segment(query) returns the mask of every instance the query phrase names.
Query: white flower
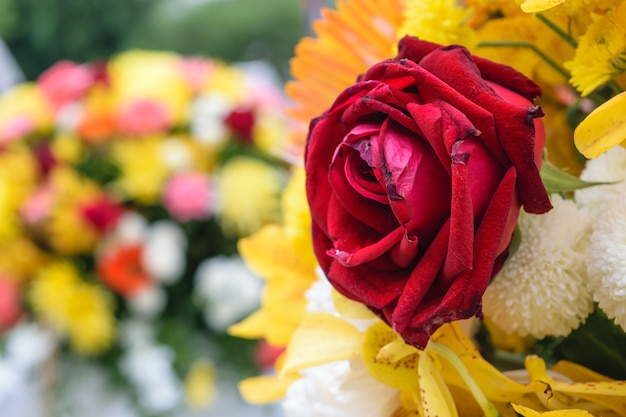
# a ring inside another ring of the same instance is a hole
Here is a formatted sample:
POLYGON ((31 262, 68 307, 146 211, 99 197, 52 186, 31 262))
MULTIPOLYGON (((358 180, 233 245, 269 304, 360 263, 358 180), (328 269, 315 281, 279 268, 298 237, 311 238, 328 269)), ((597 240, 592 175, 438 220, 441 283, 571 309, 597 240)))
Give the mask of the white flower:
POLYGON ((217 256, 203 261, 198 268, 195 278, 197 295, 204 306, 204 317, 208 326, 217 331, 225 331, 227 327, 234 323, 258 307, 262 285, 261 280, 249 270, 242 259, 238 257, 217 256))
POLYGON ((192 104, 190 122, 190 130, 194 139, 203 144, 208 145, 220 145, 228 138, 228 131, 224 121, 226 117, 232 110, 234 106, 224 95, 217 93, 211 94, 206 94, 200 97, 192 104))
POLYGON ((587 161, 585 169, 581 173, 580 178, 586 181, 593 182, 610 182, 611 184, 588 187, 575 192, 575 199, 578 204, 589 209, 594 216, 604 209, 604 207, 620 195, 626 192, 626 154, 626 149, 620 146, 617 146, 606 152, 596 159, 592 159, 587 161))
POLYGON ((156 280, 168 284, 176 282, 183 274, 186 264, 186 260, 185 256, 186 252, 187 240, 185 235, 181 228, 176 224, 170 221, 159 221, 152 224, 145 237, 144 246, 142 254, 142 264, 148 273, 156 280))
POLYGON ((317 280, 313 283, 305 293, 305 297, 307 301, 306 310, 312 312, 325 312, 333 314, 337 314, 336 313, 331 294, 332 288, 320 266, 316 267, 317 280))
POLYGON ((182 390, 181 383, 174 371, 172 364, 174 354, 168 347, 157 345, 147 345, 128 350, 120 362, 120 370, 134 385, 138 392, 139 401, 149 412, 158 413, 170 411, 178 405, 182 398, 182 390))
POLYGON ((361 359, 357 357, 349 361, 343 360, 314 367, 302 371, 303 377, 290 385, 283 403, 283 407, 286 417, 343 417, 348 416, 371 417, 389 417, 400 407, 399 391, 382 384, 370 375, 361 359))
POLYGON ((591 295, 587 288, 587 279, 584 261, 588 240, 587 232, 591 219, 587 212, 578 208, 574 202, 563 199, 557 195, 552 195, 554 209, 543 215, 521 213, 518 224, 521 230, 522 241, 516 252, 509 257, 501 270, 491 282, 483 298, 483 309, 485 316, 489 317, 497 327, 507 332, 516 332, 523 336, 530 335, 540 338, 550 335, 555 336, 563 336, 568 334, 584 320, 593 308, 591 295))
POLYGON ((160 286, 154 285, 150 285, 143 288, 136 293, 130 295, 127 299, 128 306, 131 312, 136 315, 147 318, 155 318, 163 312, 166 304, 167 296, 164 290, 160 286))
POLYGON ((174 172, 181 172, 190 170, 193 167, 194 159, 191 148, 181 139, 173 137, 164 140, 160 148, 160 156, 163 163, 174 172))
POLYGON ((614 318, 616 323, 626 330, 626 210, 626 193, 614 200, 612 204, 607 204, 604 211, 597 217, 593 225, 590 248, 587 259, 587 269, 589 277, 589 287, 594 299, 609 318, 614 318))

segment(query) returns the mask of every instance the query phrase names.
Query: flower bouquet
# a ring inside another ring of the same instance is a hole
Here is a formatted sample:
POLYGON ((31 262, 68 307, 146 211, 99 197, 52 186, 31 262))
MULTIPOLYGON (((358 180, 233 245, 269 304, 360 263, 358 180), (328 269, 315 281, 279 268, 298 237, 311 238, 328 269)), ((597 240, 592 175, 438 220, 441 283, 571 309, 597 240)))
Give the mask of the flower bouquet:
POLYGON ((240 390, 249 403, 282 401, 286 416, 577 416, 626 416, 626 285, 624 279, 624 227, 626 152, 619 144, 625 140, 626 1, 537 0, 507 1, 343 0, 314 24, 315 37, 301 40, 292 63, 293 80, 285 89, 295 104, 288 112, 297 123, 290 141, 300 148, 301 164, 296 164, 282 200, 283 220, 239 241, 239 250, 251 268, 266 279, 261 309, 228 330, 235 336, 266 339, 269 344, 285 348, 272 373, 241 381, 240 390))
POLYGON ((0 407, 21 387, 40 383, 46 415, 71 415, 77 391, 89 398, 87 386, 67 388, 75 366, 85 363, 104 375, 104 386, 133 393, 128 400, 141 415, 164 415, 189 408, 209 406, 215 397, 216 364, 237 376, 254 373, 253 344, 226 335, 225 329, 257 307, 260 281, 244 264, 236 250, 236 240, 280 219, 279 197, 287 172, 281 158, 287 126, 282 93, 271 81, 258 77, 256 72, 205 58, 180 56, 173 53, 135 50, 118 54, 107 61, 81 64, 67 61, 58 62, 35 81, 17 86, 0 97, 0 314, 2 353, 0 357, 0 407))

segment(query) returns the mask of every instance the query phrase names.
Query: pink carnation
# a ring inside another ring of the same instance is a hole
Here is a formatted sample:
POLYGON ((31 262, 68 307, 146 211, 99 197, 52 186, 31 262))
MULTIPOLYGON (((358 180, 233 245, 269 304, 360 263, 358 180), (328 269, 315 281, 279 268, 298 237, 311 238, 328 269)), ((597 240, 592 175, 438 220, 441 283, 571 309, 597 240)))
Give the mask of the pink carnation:
POLYGON ((194 93, 200 92, 206 81, 215 68, 215 64, 209 60, 199 57, 192 57, 190 58, 183 58, 180 63, 180 69, 183 75, 183 76, 194 93))
POLYGON ((167 182, 164 192, 163 199, 163 203, 165 207, 174 218, 180 221, 197 220, 205 219, 209 217, 211 213, 211 202, 213 199, 213 192, 209 178, 201 173, 183 173, 174 176, 167 182))
POLYGON ((132 102, 125 106, 117 116, 116 123, 118 130, 123 134, 131 136, 136 136, 153 134, 167 131, 170 127, 171 123, 171 118, 170 113, 166 106, 156 101, 148 99, 140 99, 132 102))
POLYGON ((5 330, 14 326, 19 320, 23 313, 20 301, 20 292, 18 286, 11 280, 4 276, 0 276, 0 329, 5 330))
POLYGON ((5 145, 22 138, 26 136, 35 130, 35 124, 31 117, 27 115, 22 115, 15 117, 6 123, 0 129, 0 145, 5 145))
POLYGON ((80 100, 86 93, 93 84, 96 78, 95 72, 87 65, 80 65, 70 61, 59 61, 40 76, 38 80, 38 85, 45 93, 53 107, 57 110, 68 102, 80 100))

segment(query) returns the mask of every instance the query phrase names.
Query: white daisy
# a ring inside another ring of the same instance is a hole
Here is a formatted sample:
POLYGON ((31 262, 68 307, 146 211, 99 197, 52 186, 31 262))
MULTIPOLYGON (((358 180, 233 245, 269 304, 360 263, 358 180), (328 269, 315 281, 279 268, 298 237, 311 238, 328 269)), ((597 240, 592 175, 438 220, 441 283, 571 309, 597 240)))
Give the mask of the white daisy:
POLYGON ((585 253, 588 246, 588 232, 591 218, 587 211, 578 208, 574 202, 563 199, 557 195, 552 195, 554 209, 543 215, 521 213, 518 224, 521 230, 522 239, 517 251, 510 256, 501 270, 491 282, 483 298, 483 310, 485 315, 491 319, 496 326, 509 333, 515 332, 523 336, 530 335, 539 338, 547 336, 565 336, 582 323, 593 308, 591 295, 587 288, 587 279, 584 261, 585 253))
POLYGON ((626 330, 626 194, 622 194, 611 203, 606 205, 605 209, 595 220, 591 237, 591 243, 587 258, 587 270, 589 277, 588 285, 594 299, 609 318, 614 318, 616 323, 626 330))

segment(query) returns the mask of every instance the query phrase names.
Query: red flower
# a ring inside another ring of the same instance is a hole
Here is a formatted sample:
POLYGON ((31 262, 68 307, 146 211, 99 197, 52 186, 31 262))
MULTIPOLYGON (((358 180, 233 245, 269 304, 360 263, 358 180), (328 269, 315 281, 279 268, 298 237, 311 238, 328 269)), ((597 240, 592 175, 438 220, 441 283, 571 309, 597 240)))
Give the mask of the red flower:
POLYGON ((398 58, 373 65, 357 84, 342 93, 328 111, 311 123, 305 157, 307 195, 311 209, 315 253, 330 282, 344 295, 365 304, 402 335, 407 342, 423 348, 431 334, 444 323, 481 314, 481 298, 490 280, 508 255, 508 249, 521 205, 530 213, 543 213, 552 208, 538 170, 544 141, 541 110, 530 102, 542 92, 533 82, 511 68, 472 56, 461 46, 445 47, 407 37, 400 42, 398 58))
POLYGON ((249 109, 235 109, 226 118, 225 122, 237 139, 244 143, 249 144, 252 142, 254 123, 255 120, 253 111, 249 109))
POLYGON ((103 283, 119 294, 127 297, 135 294, 147 286, 152 285, 152 280, 143 267, 141 262, 142 254, 142 246, 138 244, 125 245, 115 246, 104 253, 97 261, 97 271, 99 276, 103 283))
POLYGON ((123 206, 112 200, 106 195, 102 195, 97 199, 82 207, 82 214, 87 221, 92 225, 101 233, 107 232, 113 229, 117 223, 124 210, 123 206))

